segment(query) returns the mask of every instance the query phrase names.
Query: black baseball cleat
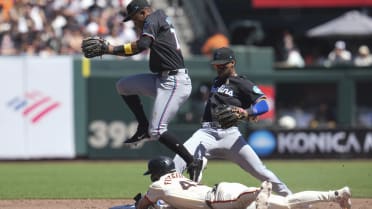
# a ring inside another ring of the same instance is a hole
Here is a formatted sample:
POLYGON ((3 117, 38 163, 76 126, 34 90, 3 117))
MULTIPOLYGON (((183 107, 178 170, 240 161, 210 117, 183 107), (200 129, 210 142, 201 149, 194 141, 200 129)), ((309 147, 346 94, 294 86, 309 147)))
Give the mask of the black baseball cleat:
POLYGON ((194 161, 190 164, 187 167, 187 172, 189 173, 190 179, 198 183, 201 181, 201 175, 203 167, 203 159, 194 159, 194 161))
POLYGON ((135 143, 147 138, 150 138, 150 135, 148 133, 148 127, 146 127, 144 128, 139 126, 137 129, 136 133, 130 138, 125 141, 124 140, 124 144, 128 144, 135 143))

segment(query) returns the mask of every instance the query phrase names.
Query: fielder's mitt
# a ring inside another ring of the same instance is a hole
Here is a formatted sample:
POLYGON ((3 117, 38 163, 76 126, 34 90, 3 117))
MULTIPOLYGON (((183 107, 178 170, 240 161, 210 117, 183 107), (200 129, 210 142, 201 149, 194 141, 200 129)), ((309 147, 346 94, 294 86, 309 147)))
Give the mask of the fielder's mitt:
POLYGON ((108 49, 109 45, 108 41, 104 39, 97 36, 93 36, 95 37, 91 37, 85 38, 82 42, 81 47, 85 57, 87 58, 91 58, 99 56, 101 56, 107 52, 108 52, 108 49))
POLYGON ((221 126, 221 128, 225 128, 224 129, 234 126, 236 126, 241 119, 245 118, 246 111, 243 109, 242 108, 230 105, 221 105, 216 107, 215 113, 214 113, 216 118, 221 126))

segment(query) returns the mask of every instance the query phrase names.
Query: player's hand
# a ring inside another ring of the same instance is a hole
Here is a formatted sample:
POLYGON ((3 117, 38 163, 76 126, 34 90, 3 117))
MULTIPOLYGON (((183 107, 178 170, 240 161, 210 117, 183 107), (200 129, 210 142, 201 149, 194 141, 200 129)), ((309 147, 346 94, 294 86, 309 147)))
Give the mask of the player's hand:
POLYGON ((97 36, 92 36, 94 37, 88 37, 83 40, 81 45, 82 51, 85 57, 87 58, 91 58, 99 56, 101 56, 106 53, 108 52, 109 44, 110 43, 106 40, 97 36))

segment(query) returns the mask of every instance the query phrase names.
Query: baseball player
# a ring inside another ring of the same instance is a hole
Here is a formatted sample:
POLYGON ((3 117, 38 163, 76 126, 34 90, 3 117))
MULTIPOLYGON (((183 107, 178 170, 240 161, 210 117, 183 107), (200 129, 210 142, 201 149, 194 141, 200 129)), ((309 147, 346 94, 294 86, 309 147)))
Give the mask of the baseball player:
POLYGON ((267 209, 267 200, 269 196, 271 188, 271 184, 267 182, 263 183, 262 188, 250 187, 237 183, 232 183, 222 182, 212 188, 212 187, 201 185, 185 177, 180 173, 175 170, 175 166, 173 161, 170 157, 160 156, 153 159, 148 162, 148 169, 143 175, 149 175, 152 182, 145 196, 142 197, 136 204, 136 209, 146 209, 150 206, 155 204, 160 199, 173 208, 182 209, 192 209, 196 208, 203 209, 244 209, 257 199, 257 209, 267 209))
POLYGON ((133 112, 138 122, 138 127, 135 135, 123 142, 126 144, 135 143, 144 139, 158 140, 163 144, 183 158, 187 162, 190 175, 193 179, 193 174, 194 167, 200 166, 200 163, 194 162, 193 157, 178 140, 175 135, 171 134, 167 129, 168 123, 175 115, 182 104, 187 100, 190 95, 192 87, 190 78, 184 64, 184 60, 176 34, 169 17, 165 15, 164 11, 160 10, 153 11, 149 4, 146 0, 132 0, 127 7, 127 15, 123 21, 132 20, 137 30, 141 32, 139 39, 137 41, 117 46, 112 46, 105 40, 98 37, 89 37, 83 40, 82 47, 85 57, 89 58, 109 54, 124 56, 132 56, 150 48, 149 63, 151 73, 134 75, 122 78, 117 82, 116 87, 118 92, 131 111, 133 112), (149 122, 145 114, 139 95, 149 96, 155 98, 154 103, 151 120, 149 122))
POLYGON ((238 183, 221 182, 213 187, 198 184, 185 177, 180 173, 176 171, 174 163, 170 157, 161 156, 148 161, 148 169, 143 175, 150 175, 152 183, 149 187, 146 194, 135 203, 137 209, 148 209, 151 205, 155 208, 180 209, 191 209, 195 208, 202 209, 291 209, 300 208, 319 202, 337 202, 342 209, 351 209, 350 190, 347 186, 338 190, 328 191, 306 191, 297 193, 284 197, 277 195, 271 193, 271 183, 266 181, 262 183, 261 187, 248 187, 242 184, 238 183), (159 207, 159 200, 164 201, 161 207, 159 207))
MULTIPOLYGON (((257 120, 258 116, 268 111, 269 107, 264 94, 254 83, 244 77, 237 74, 235 68, 236 62, 234 52, 229 48, 224 47, 215 50, 211 63, 218 74, 211 88, 209 98, 205 107, 202 121, 202 127, 195 132, 183 145, 192 153, 194 153, 194 158, 203 159, 203 169, 208 161, 206 160, 211 158, 227 159, 237 164, 252 175, 261 181, 271 181, 274 190, 277 194, 284 196, 291 194, 291 192, 288 188, 273 172, 266 168, 252 148, 248 145, 238 129, 237 125, 240 120, 257 120)), ((177 171, 182 172, 185 168, 185 163, 177 154, 174 159, 177 171)), ((202 175, 202 169, 196 173, 195 181, 200 182, 202 175)))

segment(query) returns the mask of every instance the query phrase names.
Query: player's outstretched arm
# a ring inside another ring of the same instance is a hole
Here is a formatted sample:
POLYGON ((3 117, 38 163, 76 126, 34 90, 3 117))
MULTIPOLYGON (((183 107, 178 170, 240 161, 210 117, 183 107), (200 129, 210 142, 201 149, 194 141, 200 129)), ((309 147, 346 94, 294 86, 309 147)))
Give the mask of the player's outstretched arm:
POLYGON ((147 36, 142 36, 140 39, 134 42, 123 44, 125 45, 113 46, 109 46, 108 51, 107 53, 110 54, 121 56, 132 56, 141 52, 149 48, 152 42, 152 38, 151 38, 147 36))
POLYGON ((150 201, 144 196, 143 195, 136 205, 136 209, 146 209, 150 206, 154 204, 150 201))
POLYGON ((153 39, 147 36, 143 36, 138 40, 134 42, 127 43, 123 45, 115 46, 111 45, 108 41, 103 38, 96 36, 91 36, 93 37, 88 37, 83 40, 81 45, 82 51, 85 57, 87 58, 91 58, 100 56, 100 57, 105 54, 110 54, 120 56, 132 56, 137 54, 141 52, 150 47, 152 40, 153 39))

